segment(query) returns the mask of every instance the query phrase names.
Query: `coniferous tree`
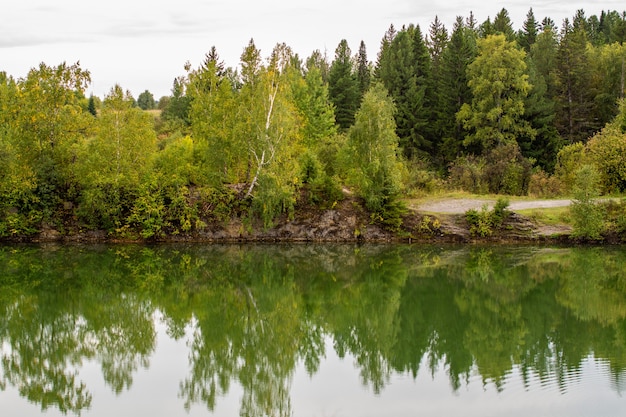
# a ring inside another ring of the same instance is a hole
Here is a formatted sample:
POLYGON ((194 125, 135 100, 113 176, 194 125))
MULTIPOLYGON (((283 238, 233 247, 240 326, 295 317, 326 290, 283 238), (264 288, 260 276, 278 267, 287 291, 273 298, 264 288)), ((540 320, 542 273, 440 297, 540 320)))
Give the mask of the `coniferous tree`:
POLYGON ((163 110, 161 116, 163 120, 169 121, 185 129, 189 127, 190 123, 189 115, 190 101, 189 97, 185 95, 186 81, 183 77, 176 77, 174 80, 172 90, 172 97, 168 100, 167 105, 163 110))
POLYGON ((490 17, 489 17, 477 28, 477 32, 480 38, 485 38, 488 36, 495 34, 495 29, 490 17))
POLYGON ((518 37, 518 44, 529 54, 531 47, 536 41, 538 34, 538 29, 539 25, 535 18, 534 13, 532 7, 526 15, 526 19, 523 24, 523 29, 519 32, 518 37))
POLYGON ((557 93, 558 74, 557 73, 557 53, 559 45, 556 29, 551 21, 544 19, 541 27, 541 31, 537 36, 536 42, 531 46, 530 55, 537 72, 543 79, 546 84, 546 96, 553 100, 557 93))
POLYGON ((436 15, 435 20, 431 23, 428 36, 426 41, 430 54, 432 62, 432 68, 435 73, 438 70, 440 58, 448 41, 448 34, 447 30, 443 24, 436 15))
POLYGON ((448 33, 446 28, 436 16, 434 22, 431 24, 427 43, 430 54, 431 64, 430 77, 428 77, 427 102, 431 111, 430 115, 429 132, 425 132, 432 138, 433 146, 431 154, 436 156, 441 146, 442 140, 445 136, 446 114, 444 109, 446 98, 442 87, 444 83, 445 75, 443 69, 443 57, 448 41, 448 33))
POLYGON ((570 24, 568 19, 564 20, 557 56, 557 70, 559 83, 557 117, 557 127, 561 135, 567 142, 572 143, 586 140, 597 127, 593 120, 590 120, 591 108, 593 104, 593 93, 590 89, 591 83, 590 65, 587 50, 587 35, 584 24, 578 14, 577 23, 575 27, 570 24))
POLYGON ((540 167, 549 173, 553 171, 557 154, 562 145, 560 137, 554 125, 555 113, 555 103, 548 93, 548 88, 544 78, 538 71, 532 57, 527 56, 526 62, 529 81, 532 87, 524 101, 524 118, 532 128, 531 135, 522 133, 517 139, 523 155, 529 158, 533 158, 540 167))
POLYGON ((356 61, 357 63, 357 77, 359 88, 360 97, 361 99, 369 87, 371 78, 371 67, 369 62, 367 58, 367 52, 365 42, 361 41, 356 61))
POLYGON ((514 32, 508 11, 504 7, 496 16, 494 19, 492 28, 494 34, 500 33, 506 36, 507 41, 511 41, 515 40, 515 32, 514 32))
POLYGON ((380 56, 377 73, 380 80, 396 103, 397 111, 396 117, 397 131, 401 147, 408 158, 432 151, 432 142, 427 136, 428 124, 430 111, 426 104, 427 82, 430 65, 430 59, 429 54, 418 26, 411 25, 396 34, 391 43, 380 56))
POLYGON ((441 82, 438 88, 441 92, 442 101, 440 109, 442 143, 438 151, 440 164, 444 166, 456 158, 460 152, 466 134, 461 123, 456 120, 456 115, 463 104, 471 102, 472 94, 468 85, 467 72, 467 67, 475 58, 477 53, 476 44, 476 32, 465 23, 462 17, 457 17, 450 39, 442 55, 441 71, 442 75, 441 82))
POLYGON ((328 83, 328 76, 330 68, 326 55, 319 50, 315 50, 305 61, 305 73, 315 68, 319 71, 321 77, 324 83, 328 83))
POLYGON ((335 58, 331 65, 329 73, 329 97, 335 108, 335 117, 338 124, 341 129, 346 129, 350 127, 354 121, 354 116, 359 104, 359 84, 353 66, 351 51, 345 38, 339 44, 335 52, 335 58))
POLYGON ((91 94, 88 103, 88 109, 89 113, 93 115, 93 116, 97 116, 97 110, 94 96, 91 94))
POLYGON ((394 39, 397 34, 397 31, 392 23, 383 36, 377 58, 376 64, 374 70, 374 77, 380 80, 390 76, 391 69, 393 62, 388 56, 392 43, 394 39))

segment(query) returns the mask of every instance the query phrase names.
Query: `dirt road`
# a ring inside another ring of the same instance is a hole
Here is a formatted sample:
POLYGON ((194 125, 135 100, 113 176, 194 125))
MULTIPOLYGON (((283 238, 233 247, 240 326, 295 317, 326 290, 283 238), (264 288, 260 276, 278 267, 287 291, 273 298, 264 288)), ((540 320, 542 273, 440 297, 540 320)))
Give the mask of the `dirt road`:
MULTIPOLYGON (((492 209, 496 201, 494 200, 470 199, 442 199, 444 200, 433 201, 412 205, 412 208, 424 212, 455 214, 461 214, 470 209, 481 209, 484 204, 488 204, 489 208, 492 209)), ((549 208, 570 206, 572 200, 566 199, 560 199, 558 200, 540 200, 518 201, 511 202, 508 209, 513 211, 537 208, 549 208)))

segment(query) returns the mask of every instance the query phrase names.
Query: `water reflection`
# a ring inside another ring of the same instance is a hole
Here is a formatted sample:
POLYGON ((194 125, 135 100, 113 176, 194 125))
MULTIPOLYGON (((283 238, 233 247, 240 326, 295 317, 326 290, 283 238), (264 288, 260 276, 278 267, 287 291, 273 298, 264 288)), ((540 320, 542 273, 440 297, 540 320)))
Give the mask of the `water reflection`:
POLYGON ((584 376, 583 368, 590 357, 601 364, 613 390, 621 394, 626 386, 626 254, 619 248, 586 248, 478 247, 467 249, 406 246, 232 246, 0 247, 0 345, 2 349, 0 388, 14 387, 22 397, 41 406, 77 414, 90 408, 94 395, 78 375, 85 362, 96 362, 109 389, 118 394, 129 390, 139 369, 148 369, 157 344, 155 315, 173 341, 188 338, 188 372, 178 387, 183 409, 199 403, 213 412, 235 383, 242 387, 241 416, 293 415, 291 392, 295 369, 302 363, 309 375, 314 376, 330 353, 354 359, 362 382, 375 393, 384 392, 392 375, 433 375, 445 368, 453 393, 469 383, 478 372, 483 386, 491 386, 504 393, 512 374, 518 373, 526 387, 555 386, 563 393, 584 376))

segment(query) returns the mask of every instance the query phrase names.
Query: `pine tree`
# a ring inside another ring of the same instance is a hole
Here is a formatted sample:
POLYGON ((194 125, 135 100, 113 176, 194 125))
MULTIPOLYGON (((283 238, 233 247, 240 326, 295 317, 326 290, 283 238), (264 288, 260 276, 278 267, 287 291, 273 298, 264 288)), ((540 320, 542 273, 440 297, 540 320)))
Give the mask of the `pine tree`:
POLYGON ((561 33, 561 41, 559 45, 557 56, 557 69, 559 90, 558 97, 557 127, 561 135, 567 142, 572 143, 585 140, 600 127, 591 117, 594 93, 590 89, 591 84, 590 64, 587 49, 587 33, 585 29, 586 23, 582 22, 580 12, 577 17, 577 24, 573 27, 566 18, 561 33))
POLYGON ((89 113, 93 115, 93 116, 97 116, 97 110, 94 96, 91 94, 88 103, 88 109, 89 113))
POLYGON ((378 79, 383 79, 388 76, 392 62, 388 57, 389 50, 394 39, 397 34, 397 31, 392 23, 385 33, 381 41, 380 49, 377 56, 377 60, 374 71, 374 76, 378 79))
POLYGON ((504 8, 495 16, 492 27, 495 34, 500 33, 506 37, 507 41, 511 41, 515 40, 515 32, 514 32, 508 11, 504 8))
POLYGON ((523 24, 523 29, 518 35, 518 43, 527 53, 530 52, 531 47, 536 41, 538 34, 538 24, 535 18, 532 7, 526 15, 526 19, 523 24))
POLYGON ((538 72, 532 57, 528 56, 526 60, 528 69, 529 81, 532 87, 524 102, 524 118, 533 130, 531 135, 522 133, 517 139, 522 153, 525 157, 534 159, 541 168, 548 172, 553 172, 556 161, 556 156, 562 145, 560 137, 554 125, 555 113, 555 103, 548 93, 548 89, 544 77, 538 72))
POLYGON ((361 41, 356 61, 357 65, 357 77, 359 88, 360 97, 361 99, 369 87, 371 78, 371 67, 369 62, 367 58, 367 52, 365 42, 361 41))
POLYGON ((397 110, 396 119, 397 127, 396 131, 400 141, 400 145, 407 157, 412 157, 432 151, 432 143, 427 136, 428 125, 430 111, 426 104, 427 82, 430 69, 430 57, 420 30, 418 26, 411 25, 396 34, 391 43, 380 56, 377 74, 380 80, 396 103, 397 110))
POLYGON ((339 44, 335 52, 335 58, 331 65, 329 73, 329 97, 335 108, 336 121, 341 129, 346 129, 350 127, 354 121, 354 116, 359 104, 359 84, 353 66, 351 51, 345 38, 339 44))
POLYGON ((450 39, 442 55, 441 72, 443 76, 437 88, 440 92, 442 99, 439 115, 441 122, 441 134, 442 142, 438 150, 440 165, 444 166, 456 158, 461 150, 466 133, 460 123, 456 121, 456 115, 463 104, 471 102, 472 94, 468 86, 467 67, 475 58, 477 53, 476 46, 476 33, 473 29, 466 25, 461 17, 457 17, 450 39))

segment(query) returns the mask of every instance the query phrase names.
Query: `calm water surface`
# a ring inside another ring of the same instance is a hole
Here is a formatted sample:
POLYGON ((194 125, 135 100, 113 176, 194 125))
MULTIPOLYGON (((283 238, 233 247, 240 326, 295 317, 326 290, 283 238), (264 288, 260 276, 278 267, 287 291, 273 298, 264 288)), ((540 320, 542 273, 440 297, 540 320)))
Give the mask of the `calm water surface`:
POLYGON ((52 246, 0 246, 0 406, 4 416, 74 415, 93 416, 384 416, 622 416, 626 401, 626 248, 470 247, 313 245, 239 246, 52 246))

